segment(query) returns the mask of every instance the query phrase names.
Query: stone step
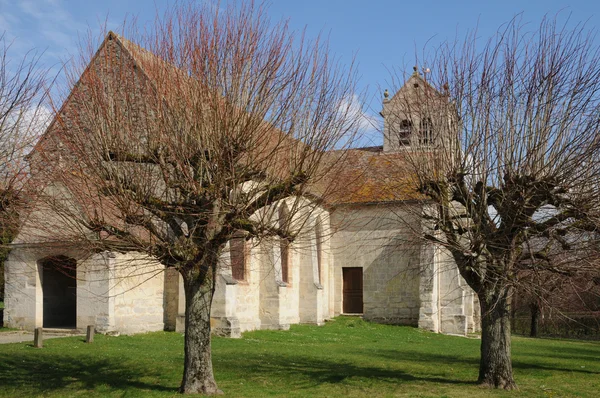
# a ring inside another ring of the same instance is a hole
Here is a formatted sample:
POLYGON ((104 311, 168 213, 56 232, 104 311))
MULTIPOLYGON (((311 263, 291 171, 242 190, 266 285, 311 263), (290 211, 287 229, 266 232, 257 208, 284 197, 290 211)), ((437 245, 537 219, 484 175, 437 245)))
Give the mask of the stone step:
POLYGON ((72 335, 76 335, 85 334, 85 331, 81 329, 71 328, 43 328, 43 333, 46 334, 51 334, 72 335))

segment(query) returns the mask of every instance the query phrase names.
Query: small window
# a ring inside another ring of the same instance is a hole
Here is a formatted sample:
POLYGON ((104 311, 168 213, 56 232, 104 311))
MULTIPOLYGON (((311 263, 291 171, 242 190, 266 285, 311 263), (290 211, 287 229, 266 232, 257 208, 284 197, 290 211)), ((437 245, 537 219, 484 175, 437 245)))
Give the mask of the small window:
POLYGON ((247 243, 244 236, 235 236, 229 241, 230 247, 230 257, 232 273, 232 277, 237 280, 242 280, 242 281, 246 279, 246 267, 248 254, 247 251, 247 243))
POLYGON ((321 220, 317 219, 315 226, 316 251, 317 268, 318 276, 318 283, 321 284, 322 282, 322 254, 323 256, 322 249, 322 231, 321 220))
MULTIPOLYGON (((281 266, 281 278, 284 283, 289 283, 290 254, 290 244, 289 240, 284 238, 280 238, 279 243, 281 266)), ((289 212, 287 207, 284 202, 279 209, 279 224, 280 228, 287 232, 289 228, 289 212)))
POLYGON ((281 277, 283 282, 289 283, 289 270, 290 254, 289 256, 290 249, 290 245, 289 241, 285 239, 280 239, 280 249, 281 271, 281 277))
POLYGON ((412 123, 409 119, 404 119, 399 123, 397 131, 398 137, 400 144, 409 144, 410 142, 410 138, 412 131, 412 123))
POLYGON ((431 118, 427 117, 422 119, 420 125, 420 134, 419 138, 420 140, 420 144, 425 145, 431 145, 433 142, 433 124, 431 118))

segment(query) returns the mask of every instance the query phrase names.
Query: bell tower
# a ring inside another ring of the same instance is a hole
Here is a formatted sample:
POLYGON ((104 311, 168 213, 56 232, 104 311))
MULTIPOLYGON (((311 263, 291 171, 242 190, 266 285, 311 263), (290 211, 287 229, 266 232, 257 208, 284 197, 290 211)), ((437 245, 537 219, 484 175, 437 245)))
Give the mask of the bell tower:
MULTIPOLYGON (((450 127, 448 107, 449 103, 447 95, 442 94, 433 88, 415 66, 411 75, 404 84, 391 98, 387 89, 384 93, 383 106, 381 114, 384 119, 384 139, 383 152, 391 152, 410 150, 428 150, 440 145, 443 134, 450 127)), ((428 68, 425 73, 429 72, 428 68)))

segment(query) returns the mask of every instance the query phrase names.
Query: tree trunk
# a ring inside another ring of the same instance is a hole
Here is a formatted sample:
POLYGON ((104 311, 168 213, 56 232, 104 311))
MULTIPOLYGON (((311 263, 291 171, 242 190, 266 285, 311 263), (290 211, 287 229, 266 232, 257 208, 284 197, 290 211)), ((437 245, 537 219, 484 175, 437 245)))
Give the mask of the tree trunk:
POLYGON ((534 302, 530 304, 531 318, 530 333, 530 337, 532 337, 537 338, 539 333, 538 327, 539 325, 539 319, 541 311, 540 310, 540 306, 536 303, 534 302))
POLYGON ((511 358, 511 340, 509 288, 505 288, 498 292, 485 292, 479 295, 482 321, 481 342, 481 356, 478 382, 484 386, 510 390, 517 388, 513 378, 511 358))
POLYGON ((211 353, 211 330, 210 321, 211 307, 214 290, 214 281, 212 277, 202 278, 184 276, 184 284, 186 300, 185 339, 185 353, 183 378, 180 389, 182 394, 202 394, 206 395, 223 394, 217 387, 213 373, 211 353))

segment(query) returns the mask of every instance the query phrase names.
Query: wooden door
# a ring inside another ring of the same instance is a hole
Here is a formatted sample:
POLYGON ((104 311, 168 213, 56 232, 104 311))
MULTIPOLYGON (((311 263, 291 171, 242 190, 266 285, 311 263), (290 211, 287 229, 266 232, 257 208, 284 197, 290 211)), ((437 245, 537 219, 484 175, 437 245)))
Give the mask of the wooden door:
POLYGON ((343 267, 343 312, 349 314, 363 314, 363 271, 361 267, 343 267))

